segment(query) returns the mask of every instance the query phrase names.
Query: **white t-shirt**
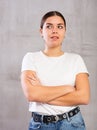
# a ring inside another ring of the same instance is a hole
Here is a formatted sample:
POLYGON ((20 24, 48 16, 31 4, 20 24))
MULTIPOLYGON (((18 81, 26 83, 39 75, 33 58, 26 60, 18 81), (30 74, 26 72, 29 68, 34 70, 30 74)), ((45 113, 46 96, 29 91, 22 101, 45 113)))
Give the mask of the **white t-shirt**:
MULTIPOLYGON (((88 73, 87 69, 83 60, 81 56, 77 54, 71 53, 67 53, 67 52, 60 56, 56 57, 50 57, 45 55, 42 51, 37 51, 39 52, 34 52, 28 53, 24 56, 22 64, 22 68, 21 71, 27 70, 31 70, 36 72, 42 84, 46 86, 51 86, 66 85, 70 85, 74 86, 75 84, 76 75, 79 73, 88 73)), ((41 103, 33 102, 29 102, 29 111, 34 112, 42 113, 47 114, 60 114, 68 111, 76 107, 77 106, 58 106, 41 103)))

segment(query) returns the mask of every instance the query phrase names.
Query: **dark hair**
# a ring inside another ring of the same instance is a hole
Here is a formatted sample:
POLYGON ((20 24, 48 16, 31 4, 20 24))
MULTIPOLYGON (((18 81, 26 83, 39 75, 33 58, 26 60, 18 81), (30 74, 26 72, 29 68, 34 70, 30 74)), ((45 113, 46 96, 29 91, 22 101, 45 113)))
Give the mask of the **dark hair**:
POLYGON ((45 22, 47 18, 51 17, 52 16, 59 16, 63 19, 65 27, 66 29, 66 21, 64 17, 60 12, 56 11, 52 11, 48 12, 43 16, 41 20, 40 27, 42 29, 45 22))

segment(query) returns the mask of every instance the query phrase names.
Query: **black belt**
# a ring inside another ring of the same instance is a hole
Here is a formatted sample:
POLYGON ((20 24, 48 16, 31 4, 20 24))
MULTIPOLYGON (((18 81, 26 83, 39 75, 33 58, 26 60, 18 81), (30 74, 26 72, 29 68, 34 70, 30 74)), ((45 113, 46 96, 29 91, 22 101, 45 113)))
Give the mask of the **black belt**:
POLYGON ((81 110, 79 109, 81 108, 77 107, 72 110, 68 112, 62 114, 54 115, 41 115, 34 112, 32 112, 32 116, 34 121, 37 122, 43 122, 47 124, 49 123, 56 122, 60 120, 67 119, 74 116, 75 115, 81 110))

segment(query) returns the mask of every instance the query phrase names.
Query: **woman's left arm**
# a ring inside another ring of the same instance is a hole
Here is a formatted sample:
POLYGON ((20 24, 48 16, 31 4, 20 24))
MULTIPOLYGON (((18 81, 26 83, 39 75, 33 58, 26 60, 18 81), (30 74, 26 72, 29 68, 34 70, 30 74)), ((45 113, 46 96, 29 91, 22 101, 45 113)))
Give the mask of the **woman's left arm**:
POLYGON ((48 104, 62 106, 67 106, 82 105, 87 105, 89 103, 90 97, 90 87, 89 83, 88 74, 84 73, 79 73, 76 77, 75 85, 75 89, 74 91, 70 93, 55 99, 49 102, 48 103, 48 104))

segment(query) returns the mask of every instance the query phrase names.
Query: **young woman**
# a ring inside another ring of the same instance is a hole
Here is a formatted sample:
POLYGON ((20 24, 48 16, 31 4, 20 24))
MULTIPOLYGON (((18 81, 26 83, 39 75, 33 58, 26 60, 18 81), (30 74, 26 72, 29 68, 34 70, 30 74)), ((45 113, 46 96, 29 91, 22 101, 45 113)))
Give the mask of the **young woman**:
POLYGON ((64 39, 66 32, 66 22, 63 16, 60 12, 56 11, 53 11, 46 13, 42 18, 40 26, 40 31, 41 35, 44 40, 44 42, 45 46, 43 51, 31 52, 26 54, 23 59, 22 65, 22 69, 21 80, 23 91, 25 95, 29 102, 29 110, 32 114, 32 115, 29 126, 29 130, 85 130, 85 124, 82 116, 80 110, 79 105, 85 105, 89 103, 90 93, 88 76, 88 72, 84 62, 81 56, 77 54, 64 52, 62 50, 62 43, 64 39))

